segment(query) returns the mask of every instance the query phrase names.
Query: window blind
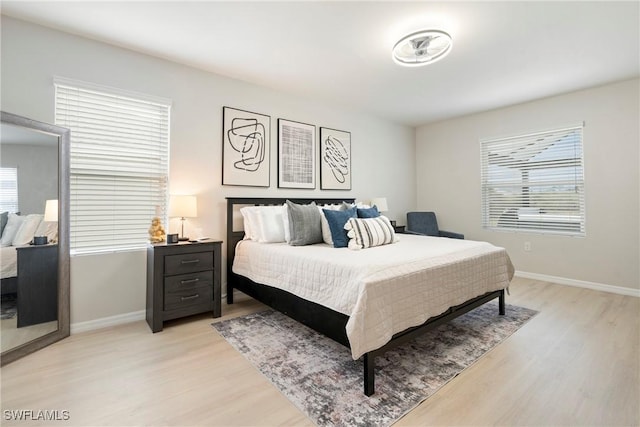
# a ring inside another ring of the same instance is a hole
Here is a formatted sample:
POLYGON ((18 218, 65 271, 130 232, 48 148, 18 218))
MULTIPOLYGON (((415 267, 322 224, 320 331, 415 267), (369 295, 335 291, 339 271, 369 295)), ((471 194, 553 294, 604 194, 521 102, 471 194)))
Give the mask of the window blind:
POLYGON ((17 180, 17 168, 3 167, 0 170, 0 212, 9 212, 14 213, 19 211, 18 189, 17 180))
POLYGON ((56 124, 70 129, 70 229, 72 254, 140 248, 146 246, 148 239, 148 230, 153 216, 159 216, 165 225, 167 200, 170 105, 169 101, 138 94, 132 94, 115 89, 62 79, 56 79, 56 124))
POLYGON ((583 166, 583 124, 547 131, 497 139, 489 139, 481 141, 481 174, 483 217, 483 227, 489 229, 512 230, 585 236, 585 192, 583 166))

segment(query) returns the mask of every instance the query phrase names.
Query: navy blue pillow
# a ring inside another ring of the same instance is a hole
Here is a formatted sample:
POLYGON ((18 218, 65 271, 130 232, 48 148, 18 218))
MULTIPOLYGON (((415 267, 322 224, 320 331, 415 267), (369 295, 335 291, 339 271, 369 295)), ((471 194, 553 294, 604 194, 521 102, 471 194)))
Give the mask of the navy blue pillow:
POLYGON ((374 205, 373 207, 369 208, 358 208, 357 211, 357 217, 360 218, 374 218, 380 216, 380 212, 378 211, 377 206, 374 205))
POLYGON ((356 218, 357 211, 355 207, 350 209, 337 211, 338 210, 322 209, 327 221, 331 232, 334 248, 348 247, 349 239, 347 235, 347 231, 343 228, 350 218, 356 218))

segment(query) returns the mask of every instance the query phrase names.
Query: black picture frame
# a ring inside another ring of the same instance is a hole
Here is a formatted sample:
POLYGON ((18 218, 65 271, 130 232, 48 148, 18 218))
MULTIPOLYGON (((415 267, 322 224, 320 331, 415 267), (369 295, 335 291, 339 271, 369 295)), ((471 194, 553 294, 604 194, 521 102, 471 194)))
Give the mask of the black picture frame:
POLYGON ((222 160, 222 185, 265 187, 270 187, 270 152, 271 116, 225 106, 223 108, 222 145, 223 149, 222 160))
POLYGON ((278 188, 316 189, 316 126, 309 124, 283 119, 278 119, 278 188))
POLYGON ((320 127, 320 188, 324 190, 351 190, 352 175, 351 158, 351 136, 350 132, 324 127, 320 127))

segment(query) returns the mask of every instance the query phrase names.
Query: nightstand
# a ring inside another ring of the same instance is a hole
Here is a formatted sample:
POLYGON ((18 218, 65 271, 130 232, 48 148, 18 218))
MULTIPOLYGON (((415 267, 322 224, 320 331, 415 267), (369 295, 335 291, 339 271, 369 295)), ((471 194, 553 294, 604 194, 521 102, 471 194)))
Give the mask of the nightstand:
POLYGON ((221 241, 206 240, 199 242, 182 242, 175 244, 149 244, 147 251, 147 286, 146 319, 153 333, 162 331, 164 321, 170 320, 210 311, 214 317, 221 317, 221 241))
POLYGON ((47 245, 27 246, 17 247, 17 328, 58 320, 58 244, 49 244, 47 245))
POLYGON ((400 226, 394 225, 394 229, 395 233, 401 234, 405 232, 405 226, 400 226))

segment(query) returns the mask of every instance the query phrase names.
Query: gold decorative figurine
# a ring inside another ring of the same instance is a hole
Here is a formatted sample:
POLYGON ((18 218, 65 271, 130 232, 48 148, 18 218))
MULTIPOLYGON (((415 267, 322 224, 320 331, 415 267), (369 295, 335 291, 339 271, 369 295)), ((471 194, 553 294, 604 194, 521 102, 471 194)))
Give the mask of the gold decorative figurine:
POLYGON ((166 237, 165 231, 161 223, 160 218, 154 217, 151 222, 151 226, 148 231, 150 238, 149 238, 151 243, 155 243, 164 242, 166 237))

